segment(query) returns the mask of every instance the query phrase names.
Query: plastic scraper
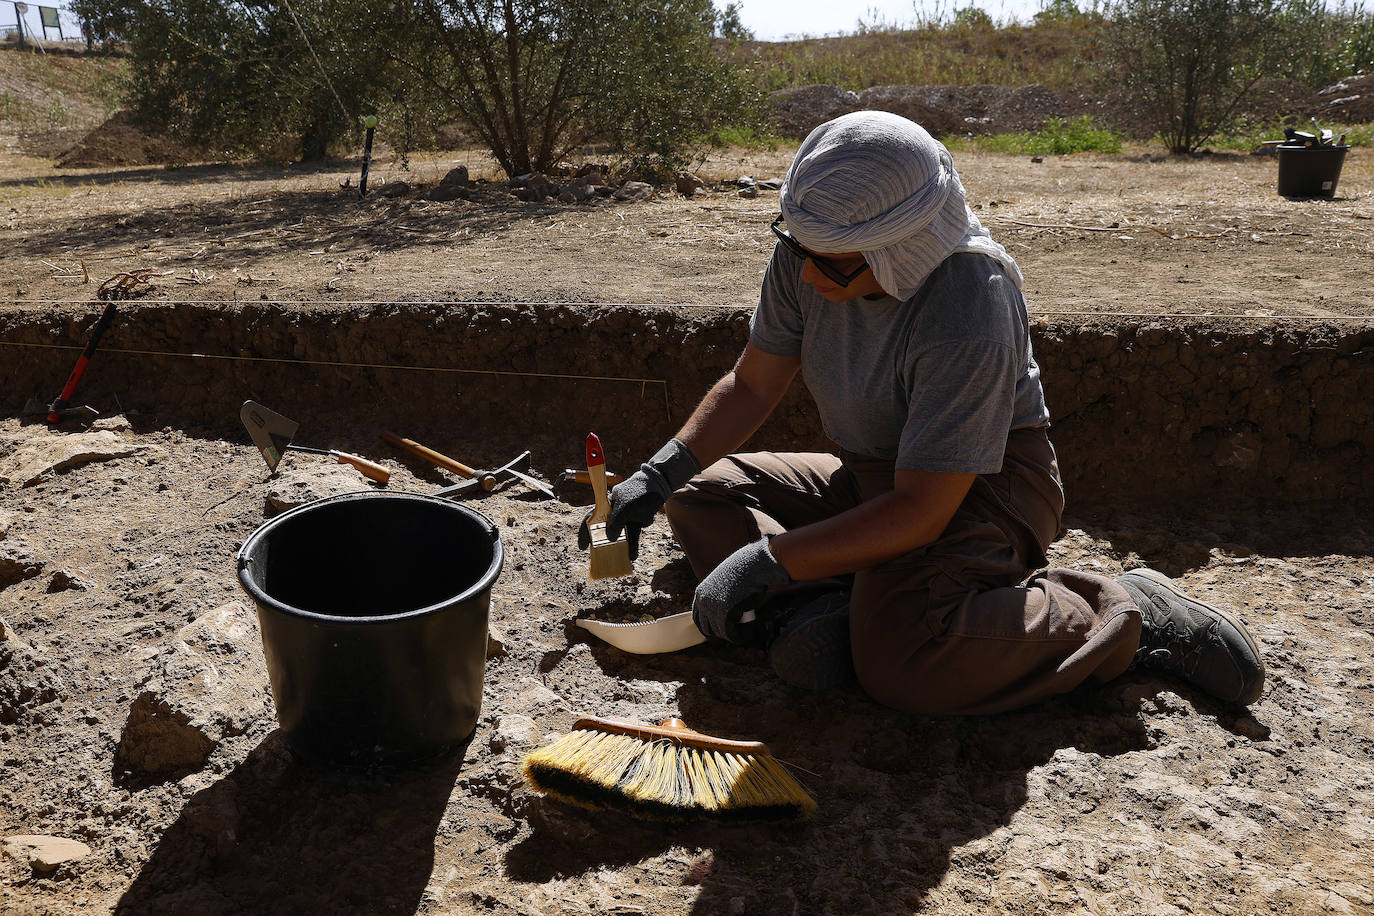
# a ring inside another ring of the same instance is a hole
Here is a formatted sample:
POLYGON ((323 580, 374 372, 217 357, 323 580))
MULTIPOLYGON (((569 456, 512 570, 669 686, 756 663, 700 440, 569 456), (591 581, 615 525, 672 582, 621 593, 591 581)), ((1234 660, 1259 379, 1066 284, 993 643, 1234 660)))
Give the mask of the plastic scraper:
POLYGON ((706 638, 695 626, 690 612, 683 612, 651 621, 634 623, 618 624, 586 619, 577 619, 577 624, 611 645, 633 654, 655 654, 679 651, 705 642, 706 638))

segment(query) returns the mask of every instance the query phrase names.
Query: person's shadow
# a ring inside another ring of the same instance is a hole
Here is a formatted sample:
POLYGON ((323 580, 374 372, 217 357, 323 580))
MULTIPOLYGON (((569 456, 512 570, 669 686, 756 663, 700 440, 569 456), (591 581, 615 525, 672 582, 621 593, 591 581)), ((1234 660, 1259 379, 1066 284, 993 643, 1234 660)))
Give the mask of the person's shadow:
MULTIPOLYGON (((596 643, 592 654, 610 677, 670 680, 678 685, 677 701, 687 725, 720 737, 762 739, 819 803, 815 816, 801 824, 652 823, 616 813, 587 811, 533 795, 526 804, 532 832, 508 852, 505 864, 509 878, 538 882, 665 858, 684 858, 682 883, 696 886, 693 914, 888 913, 915 909, 951 867, 951 854, 976 855, 977 842, 1009 824, 1029 796, 1027 772, 1051 764, 1057 754, 1111 756, 1151 746, 1140 710, 1162 685, 1128 677, 1101 688, 1089 687, 1017 712, 981 717, 938 718, 910 716, 883 708, 854 689, 825 696, 796 691, 773 678, 760 652, 707 645, 665 656, 632 656, 596 643)), ((1090 804, 1091 786, 1072 805, 1090 804)))
POLYGON ((252 913, 412 914, 418 910, 434 864, 435 837, 467 747, 421 766, 367 771, 332 770, 299 761, 274 730, 226 777, 192 797, 117 905, 117 916, 252 913))

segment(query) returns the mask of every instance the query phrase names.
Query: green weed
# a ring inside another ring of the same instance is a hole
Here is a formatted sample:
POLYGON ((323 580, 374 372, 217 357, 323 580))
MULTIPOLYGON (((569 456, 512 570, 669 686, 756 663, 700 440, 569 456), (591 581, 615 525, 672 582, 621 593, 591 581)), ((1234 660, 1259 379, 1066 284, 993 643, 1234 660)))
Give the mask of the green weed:
MULTIPOLYGON (((1266 141, 1283 140, 1285 126, 1295 126, 1299 129, 1315 132, 1312 124, 1294 120, 1290 125, 1280 122, 1243 125, 1231 131, 1217 134, 1205 146, 1215 149, 1239 151, 1252 151, 1266 141)), ((1365 146, 1374 142, 1374 123, 1343 125, 1331 123, 1320 123, 1321 128, 1331 130, 1334 138, 1345 136, 1345 144, 1352 146, 1365 146)))
POLYGON ((776 151, 786 140, 763 129, 745 125, 725 125, 714 128, 704 139, 706 144, 716 148, 733 147, 758 150, 776 151))
POLYGON ((1082 152, 1120 153, 1123 137, 1118 133, 1100 125, 1091 116, 1085 115, 1069 121, 1059 118, 1049 118, 1039 130, 995 135, 975 139, 969 142, 989 151, 1021 155, 1063 155, 1082 152))

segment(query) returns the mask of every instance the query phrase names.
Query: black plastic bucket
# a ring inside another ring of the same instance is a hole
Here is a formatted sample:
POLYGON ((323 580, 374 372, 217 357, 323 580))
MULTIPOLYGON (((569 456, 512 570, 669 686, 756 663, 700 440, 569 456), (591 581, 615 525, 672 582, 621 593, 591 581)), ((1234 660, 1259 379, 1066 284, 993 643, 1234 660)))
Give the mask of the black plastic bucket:
POLYGON ((1289 197, 1333 198, 1349 146, 1277 146, 1278 164, 1278 195, 1289 197))
POLYGON ((323 499, 291 510, 264 524, 247 539, 238 555, 239 579, 257 606, 266 661, 280 726, 289 745, 305 756, 331 763, 415 762, 453 750, 471 738, 480 709, 491 589, 504 563, 498 528, 488 518, 458 503, 419 494, 369 491, 323 499))

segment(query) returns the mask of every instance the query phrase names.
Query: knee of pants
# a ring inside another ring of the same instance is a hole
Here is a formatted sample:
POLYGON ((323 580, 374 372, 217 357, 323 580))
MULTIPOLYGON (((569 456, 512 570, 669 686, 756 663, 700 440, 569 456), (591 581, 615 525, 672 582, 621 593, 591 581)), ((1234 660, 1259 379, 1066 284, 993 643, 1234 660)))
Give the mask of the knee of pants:
POLYGON ((881 705, 909 714, 933 716, 962 714, 972 697, 939 677, 932 676, 911 652, 900 658, 896 652, 884 657, 868 657, 861 662, 856 652, 855 669, 859 684, 868 696, 881 705))
POLYGON ((936 685, 928 684, 915 672, 899 665, 883 663, 871 660, 861 665, 856 658, 855 670, 859 684, 866 694, 879 704, 908 714, 925 715, 947 714, 952 711, 941 702, 944 698, 941 691, 933 689, 936 685))
POLYGON ((678 490, 669 497, 664 506, 663 510, 670 523, 675 524, 681 522, 686 515, 690 514, 694 500, 693 491, 689 488, 678 490))
POLYGON ((922 640, 908 638, 905 634, 886 632, 878 628, 864 629, 861 617, 851 617, 851 651, 856 676, 861 687, 873 699, 886 706, 909 712, 919 712, 910 705, 914 687, 919 694, 919 687, 909 682, 917 676, 911 669, 911 659, 922 640))
POLYGON ((912 714, 934 715, 954 713, 949 688, 927 662, 933 653, 937 654, 943 613, 940 606, 931 606, 940 599, 931 592, 930 582, 926 581, 895 589, 887 587, 867 588, 875 583, 857 583, 851 607, 851 646, 855 671, 860 685, 871 698, 885 706, 912 714))
POLYGON ((664 504, 664 511, 670 522, 678 523, 688 519, 692 514, 709 513, 725 509, 734 510, 742 498, 732 497, 728 488, 723 486, 724 474, 712 474, 716 468, 726 462, 722 459, 672 494, 664 504))

